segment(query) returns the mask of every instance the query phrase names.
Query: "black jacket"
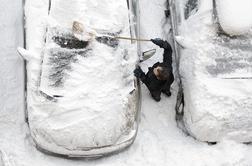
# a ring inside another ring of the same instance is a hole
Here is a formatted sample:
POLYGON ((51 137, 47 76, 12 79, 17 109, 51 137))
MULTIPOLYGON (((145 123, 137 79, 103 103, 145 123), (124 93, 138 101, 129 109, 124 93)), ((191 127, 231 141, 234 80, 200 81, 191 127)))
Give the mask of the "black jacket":
POLYGON ((146 85, 152 94, 159 95, 160 97, 161 92, 165 92, 166 91, 170 93, 170 85, 173 83, 174 79, 172 65, 172 49, 169 43, 165 41, 165 43, 159 46, 162 48, 164 48, 163 58, 163 62, 162 63, 158 62, 156 63, 151 67, 149 67, 147 74, 145 74, 143 73, 140 78, 142 82, 146 85), (168 80, 158 80, 153 71, 153 69, 157 67, 158 66, 164 67, 168 69, 170 75, 168 80))

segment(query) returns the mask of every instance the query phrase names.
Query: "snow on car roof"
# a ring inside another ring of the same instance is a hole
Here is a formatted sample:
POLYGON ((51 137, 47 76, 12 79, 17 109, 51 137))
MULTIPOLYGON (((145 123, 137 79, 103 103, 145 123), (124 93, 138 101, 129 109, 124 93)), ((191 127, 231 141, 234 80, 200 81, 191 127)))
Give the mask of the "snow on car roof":
POLYGON ((218 19, 220 23, 220 25, 225 32, 230 35, 239 35, 247 33, 252 27, 252 1, 250 0, 216 0, 216 6, 218 19))
POLYGON ((70 3, 68 1, 56 0, 52 0, 51 3, 51 9, 50 14, 53 19, 51 24, 57 24, 65 27, 72 28, 72 21, 78 21, 82 23, 87 28, 91 28, 100 31, 104 31, 115 32, 119 31, 124 28, 126 28, 125 25, 128 21, 128 11, 127 4, 126 0, 104 0, 99 2, 95 0, 89 1, 79 1, 75 0, 70 3))

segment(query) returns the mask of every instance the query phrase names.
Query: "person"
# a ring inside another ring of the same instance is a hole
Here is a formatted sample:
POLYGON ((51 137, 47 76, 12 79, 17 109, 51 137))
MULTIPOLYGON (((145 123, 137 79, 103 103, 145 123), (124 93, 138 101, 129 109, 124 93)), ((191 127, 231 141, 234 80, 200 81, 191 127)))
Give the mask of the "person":
POLYGON ((152 42, 160 47, 164 49, 163 57, 163 61, 162 63, 158 62, 153 65, 153 66, 148 68, 148 72, 146 75, 139 66, 134 71, 134 75, 138 78, 146 85, 149 90, 152 97, 157 102, 161 100, 161 94, 162 92, 168 96, 168 97, 171 96, 170 87, 174 80, 174 78, 172 66, 172 50, 171 46, 168 42, 158 38, 154 39, 151 39, 152 42))

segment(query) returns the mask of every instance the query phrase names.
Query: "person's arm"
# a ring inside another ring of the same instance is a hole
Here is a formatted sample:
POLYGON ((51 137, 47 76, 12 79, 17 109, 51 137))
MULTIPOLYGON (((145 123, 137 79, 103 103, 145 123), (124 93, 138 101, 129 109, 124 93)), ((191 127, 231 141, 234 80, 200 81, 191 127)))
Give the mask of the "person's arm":
POLYGON ((170 44, 166 41, 163 40, 159 38, 155 38, 157 39, 151 39, 151 41, 155 44, 159 46, 159 47, 164 49, 163 59, 163 63, 171 65, 172 63, 172 48, 170 44))
POLYGON ((134 71, 134 75, 138 78, 145 84, 148 86, 148 84, 149 86, 147 77, 140 67, 136 68, 134 71))
POLYGON ((167 45, 165 49, 164 47, 163 59, 163 63, 170 65, 172 65, 172 49, 169 43, 167 41, 167 45))

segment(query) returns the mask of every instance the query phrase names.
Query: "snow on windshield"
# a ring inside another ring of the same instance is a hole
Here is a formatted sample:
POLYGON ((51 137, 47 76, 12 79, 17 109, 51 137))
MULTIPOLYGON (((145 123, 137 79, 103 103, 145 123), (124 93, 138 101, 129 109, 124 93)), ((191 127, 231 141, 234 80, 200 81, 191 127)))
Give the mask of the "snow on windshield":
MULTIPOLYGON (((251 53, 251 44, 252 34, 247 34, 246 36, 232 37, 222 34, 213 16, 213 13, 211 1, 205 0, 201 0, 198 4, 198 10, 196 13, 193 11, 186 20, 185 18, 179 19, 182 20, 179 27, 179 36, 176 37, 177 41, 185 48, 190 48, 190 56, 194 56, 198 60, 201 65, 194 66, 199 69, 197 71, 214 77, 218 76, 219 77, 250 77, 252 76, 251 53)), ((188 53, 183 53, 182 56, 187 59, 188 53)), ((188 8, 182 8, 185 10, 188 8)), ((183 51, 187 52, 188 50, 183 51)))

